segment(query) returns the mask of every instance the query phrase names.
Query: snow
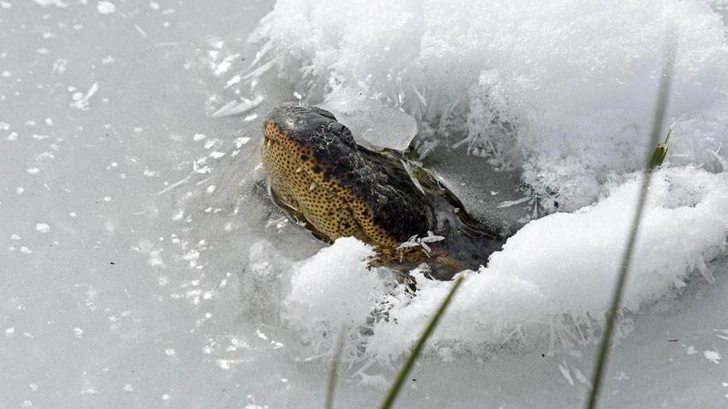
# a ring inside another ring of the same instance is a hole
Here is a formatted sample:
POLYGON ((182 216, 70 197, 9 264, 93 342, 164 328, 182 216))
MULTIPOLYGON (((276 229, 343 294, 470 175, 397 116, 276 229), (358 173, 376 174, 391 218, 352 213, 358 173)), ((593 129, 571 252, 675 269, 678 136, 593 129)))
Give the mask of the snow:
POLYGON ((721 357, 720 353, 719 353, 715 351, 706 350, 705 352, 704 350, 704 357, 711 362, 715 364, 719 364, 720 363, 721 357))
MULTIPOLYGON (((326 246, 274 208, 265 196, 257 150, 261 119, 272 106, 291 101, 332 104, 364 127, 359 131, 377 146, 405 147, 416 132, 435 151, 459 144, 483 160, 518 174, 533 187, 533 194, 559 203, 559 211, 530 222, 480 271, 465 272, 466 280, 399 398, 397 407, 582 407, 602 319, 634 203, 661 58, 663 29, 677 22, 681 38, 669 122, 675 126, 667 164, 655 174, 647 210, 602 397, 603 407, 720 407, 726 404, 725 352, 728 302, 726 143, 726 30, 703 2, 634 0, 617 6, 607 2, 497 2, 488 7, 461 1, 238 2, 134 1, 38 1, 0 3, 1 78, 0 85, 0 263, 4 272, 0 295, 0 407, 239 407, 260 408, 321 407, 336 338, 345 336, 335 407, 375 407, 407 350, 452 284, 430 281, 416 271, 417 295, 395 284, 387 268, 366 266, 372 249, 351 238, 326 246)), ((499 187, 496 197, 495 202, 516 200, 499 187)))
MULTIPOLYGON (((34 0, 35 2, 36 3, 42 6, 46 7, 50 5, 54 5, 58 7, 63 8, 67 7, 67 4, 66 4, 59 0, 34 0)), ((10 3, 9 2, 7 7, 9 7, 10 3)))
POLYGON ((99 14, 110 14, 115 12, 116 11, 116 7, 113 3, 106 1, 99 1, 97 5, 97 10, 99 14))
MULTIPOLYGON (((434 337, 433 344, 457 341, 461 348, 471 350, 485 343, 506 342, 512 331, 526 332, 528 324, 548 323, 559 328, 562 314, 566 322, 588 325, 605 314, 625 243, 630 213, 623 210, 636 201, 637 183, 633 181, 618 188, 604 201, 573 214, 559 213, 531 222, 508 241, 503 251, 493 255, 487 268, 481 268, 478 275, 472 275, 450 311, 448 320, 442 324, 443 330, 434 337), (480 317, 473 323, 473 315, 480 317)), ((725 178, 692 169, 660 172, 656 176, 658 182, 653 187, 623 306, 636 313, 642 304, 648 304, 685 286, 685 281, 691 273, 725 250, 725 238, 728 232, 725 216, 728 212, 728 184, 725 178), (704 183, 705 189, 699 193, 692 191, 694 186, 681 186, 681 183, 704 183), (678 205, 682 195, 682 200, 698 200, 694 205, 678 205), (685 232, 678 237, 670 232, 685 232), (689 194, 679 191, 688 187, 689 194)), ((391 313, 399 324, 388 330, 374 333, 395 341, 415 328, 406 328, 409 311, 391 313)), ((404 309, 433 309, 423 298, 417 298, 404 309)), ((590 341, 588 335, 575 337, 571 342, 582 343, 590 341)), ((406 350, 406 344, 386 346, 399 352, 406 350)), ((529 343, 528 337, 521 342, 529 343)))
POLYGON ((527 0, 491 2, 486 5, 464 1, 438 0, 396 2, 360 0, 347 1, 277 1, 274 11, 263 20, 252 38, 266 50, 260 66, 273 63, 294 86, 305 89, 313 104, 345 94, 375 99, 385 106, 400 107, 417 119, 423 119, 447 134, 463 132, 472 150, 482 151, 504 165, 521 165, 524 169, 523 179, 540 195, 557 195, 562 210, 572 211, 589 204, 604 194, 604 183, 612 173, 625 174, 641 168, 652 118, 666 32, 674 33, 678 39, 674 84, 666 123, 674 128, 669 160, 676 164, 701 164, 709 169, 722 169, 712 151, 725 160, 728 141, 728 53, 721 19, 703 2, 636 0, 618 6, 607 0, 584 2, 561 0, 536 4, 527 0))
POLYGON ((335 337, 339 332, 350 328, 357 330, 356 326, 365 323, 370 311, 377 306, 378 299, 384 290, 384 285, 378 277, 367 269, 368 259, 374 256, 373 249, 353 238, 343 238, 336 241, 333 246, 324 249, 298 267, 291 278, 291 289, 281 305, 281 320, 294 328, 301 324, 305 339, 315 343, 319 338, 321 342, 335 337))

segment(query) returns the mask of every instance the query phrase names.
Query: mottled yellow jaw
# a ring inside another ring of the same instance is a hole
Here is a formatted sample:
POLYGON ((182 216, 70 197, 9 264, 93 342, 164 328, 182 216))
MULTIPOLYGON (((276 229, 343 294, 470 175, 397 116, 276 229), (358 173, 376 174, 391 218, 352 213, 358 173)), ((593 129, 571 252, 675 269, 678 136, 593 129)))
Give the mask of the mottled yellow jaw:
POLYGON ((270 189, 280 204, 303 217, 311 229, 323 236, 326 240, 331 242, 340 237, 354 237, 380 248, 394 248, 398 243, 373 223, 371 213, 365 204, 349 191, 338 184, 335 178, 326 177, 327 165, 314 158, 314 153, 311 147, 293 139, 287 130, 282 130, 275 120, 268 119, 264 124, 264 140, 261 147, 263 167, 269 178, 270 189))

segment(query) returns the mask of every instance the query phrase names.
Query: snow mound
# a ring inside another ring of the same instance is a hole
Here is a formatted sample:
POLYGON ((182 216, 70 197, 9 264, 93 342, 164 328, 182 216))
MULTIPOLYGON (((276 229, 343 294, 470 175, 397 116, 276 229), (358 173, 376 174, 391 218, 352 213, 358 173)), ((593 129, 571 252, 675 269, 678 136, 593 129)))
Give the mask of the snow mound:
POLYGON ((364 324, 384 292, 384 284, 374 271, 369 271, 368 260, 375 255, 372 248, 354 238, 339 238, 331 247, 325 248, 315 255, 294 268, 291 280, 291 290, 283 301, 281 308, 281 320, 289 326, 299 331, 302 340, 312 343, 316 349, 330 348, 332 339, 341 331, 348 331, 355 335, 364 324))
POLYGON ((463 135, 471 150, 503 165, 523 168, 523 178, 538 196, 558 197, 559 209, 570 211, 592 203, 605 193, 604 185, 610 174, 624 175, 637 170, 643 165, 662 62, 662 46, 666 32, 675 32, 679 38, 672 94, 667 119, 674 131, 668 160, 675 164, 702 164, 711 171, 722 171, 720 160, 728 157, 721 147, 728 143, 728 53, 723 23, 706 2, 635 0, 629 2, 558 0, 546 2, 515 0, 488 2, 457 0, 408 0, 395 2, 380 0, 279 0, 249 40, 262 46, 247 79, 264 78, 267 70, 294 86, 294 95, 314 105, 337 95, 357 95, 394 108, 400 108, 435 132, 440 141, 455 143, 447 135, 463 135))
MULTIPOLYGON (((639 178, 633 174, 626 183, 612 186, 608 198, 574 213, 557 213, 532 222, 508 240, 503 251, 493 254, 488 267, 467 274, 466 281, 431 340, 429 351, 447 359, 458 353, 472 353, 483 356, 496 347, 526 348, 549 340, 551 349, 593 342, 600 331, 624 248, 639 189, 639 178)), ((376 272, 367 270, 367 258, 372 254, 370 248, 352 238, 339 240, 293 270, 290 291, 283 302, 282 315, 287 326, 301 334, 300 338, 313 347, 315 354, 331 355, 334 336, 343 328, 349 328, 348 340, 358 343, 348 347, 348 360, 373 360, 388 364, 409 350, 452 284, 428 280, 416 272, 418 290, 415 298, 403 291, 388 291, 376 272)), ((643 306, 680 291, 695 272, 711 282, 710 261, 725 253, 728 230, 728 179, 725 174, 718 175, 690 167, 663 169, 655 173, 623 304, 625 309, 635 312, 643 306)))

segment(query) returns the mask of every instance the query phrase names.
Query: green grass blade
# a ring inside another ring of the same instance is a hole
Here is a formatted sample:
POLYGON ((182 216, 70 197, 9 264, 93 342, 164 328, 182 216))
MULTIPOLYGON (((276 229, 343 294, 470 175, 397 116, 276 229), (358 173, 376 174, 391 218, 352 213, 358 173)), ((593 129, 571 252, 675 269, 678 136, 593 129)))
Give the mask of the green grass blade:
MULTIPOLYGON (((655 156, 661 154, 650 151, 646 159, 647 167, 644 175, 627 244, 621 263, 616 285, 609 310, 606 317, 605 330, 602 338, 592 379, 592 387, 586 407, 588 409, 595 409, 597 404, 602 382, 606 368, 614 327, 621 305, 621 301, 639 230, 653 171, 661 163, 664 155, 656 161, 655 156)), ((672 77, 672 71, 674 63, 675 47, 675 38, 670 31, 666 40, 665 55, 658 95, 656 109, 649 146, 654 147, 659 151, 659 139, 662 134, 662 126, 667 108, 668 98, 672 77)))
POLYGON ((391 408, 398 394, 402 387, 427 340, 435 328, 451 301, 453 296, 463 281, 463 277, 461 274, 455 281, 451 290, 443 301, 412 349, 410 355, 401 368, 394 382, 391 386, 384 401, 381 406, 381 409, 387 409, 391 408))

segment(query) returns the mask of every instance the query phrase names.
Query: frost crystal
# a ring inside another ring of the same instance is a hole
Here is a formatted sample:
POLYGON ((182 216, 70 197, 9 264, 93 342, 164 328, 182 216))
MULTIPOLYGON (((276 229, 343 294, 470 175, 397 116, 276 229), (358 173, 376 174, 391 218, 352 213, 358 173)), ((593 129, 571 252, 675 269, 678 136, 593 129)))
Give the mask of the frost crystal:
POLYGON ((427 236, 423 237, 418 237, 418 235, 414 235, 407 240, 408 241, 402 243, 396 248, 401 254, 404 250, 409 248, 420 247, 425 254, 429 257, 431 252, 431 248, 429 247, 427 243, 439 242, 445 239, 445 237, 436 235, 431 231, 428 231, 427 236))

